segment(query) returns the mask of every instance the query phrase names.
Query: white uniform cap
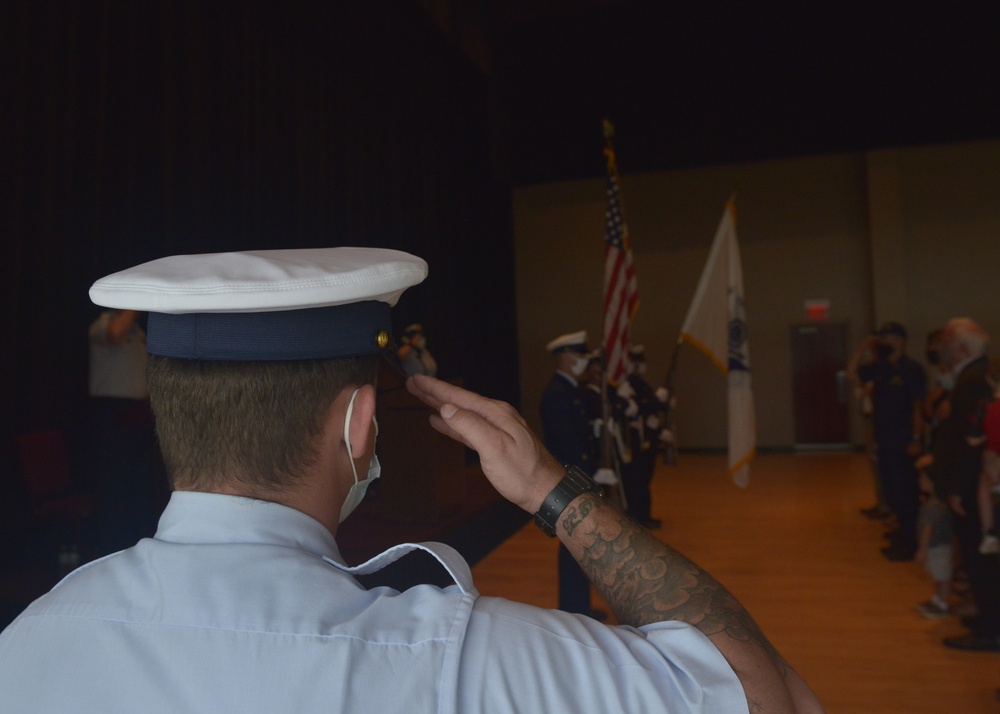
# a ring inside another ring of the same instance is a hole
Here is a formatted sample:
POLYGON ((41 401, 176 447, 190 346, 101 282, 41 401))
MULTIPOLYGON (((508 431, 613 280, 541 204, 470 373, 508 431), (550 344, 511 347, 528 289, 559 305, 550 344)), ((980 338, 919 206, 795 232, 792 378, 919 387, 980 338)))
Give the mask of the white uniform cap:
POLYGON ((406 289, 421 282, 429 272, 425 261, 406 252, 384 249, 340 247, 334 248, 272 250, 175 256, 158 259, 99 279, 91 288, 90 297, 98 306, 150 312, 147 347, 152 354, 187 359, 238 360, 257 361, 335 358, 376 354, 389 347, 391 328, 389 309, 406 289))
POLYGON ((559 336, 551 341, 546 345, 546 349, 551 353, 555 354, 568 351, 577 352, 582 354, 587 352, 586 343, 587 339, 587 335, 586 331, 580 331, 559 336))
POLYGON ((644 345, 639 344, 637 345, 632 345, 629 350, 629 354, 637 358, 644 358, 644 345))

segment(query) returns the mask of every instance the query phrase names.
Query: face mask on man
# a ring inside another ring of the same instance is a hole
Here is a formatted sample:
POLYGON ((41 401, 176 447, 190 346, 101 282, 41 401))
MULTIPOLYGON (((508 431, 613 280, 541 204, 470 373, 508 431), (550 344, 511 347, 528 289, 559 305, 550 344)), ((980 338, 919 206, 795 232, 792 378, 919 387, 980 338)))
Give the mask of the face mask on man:
MULTIPOLYGON (((344 430, 344 439, 346 443, 354 479, 354 483, 351 487, 342 506, 339 522, 343 522, 363 500, 369 485, 380 477, 380 464, 377 456, 374 452, 365 479, 359 480, 355 465, 349 433, 350 421, 353 410, 354 401, 360 389, 355 389, 346 412, 344 430)), ((378 428, 377 419, 373 418, 376 440, 377 442, 378 428)))
POLYGON ((581 356, 577 356, 574 362, 570 366, 570 371, 574 377, 580 377, 586 369, 590 361, 585 357, 581 356))

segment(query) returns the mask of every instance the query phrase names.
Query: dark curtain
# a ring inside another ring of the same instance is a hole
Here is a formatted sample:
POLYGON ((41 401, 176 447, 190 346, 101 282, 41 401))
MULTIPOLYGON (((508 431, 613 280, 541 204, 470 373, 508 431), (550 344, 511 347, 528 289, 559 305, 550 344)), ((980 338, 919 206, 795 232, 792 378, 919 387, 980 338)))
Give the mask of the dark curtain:
POLYGON ((16 467, 9 444, 14 431, 45 426, 65 428, 81 453, 86 399, 87 327, 98 311, 86 295, 91 282, 105 274, 168 254, 268 248, 361 245, 404 249, 426 258, 431 266, 428 282, 407 292, 394 314, 397 328, 422 321, 444 377, 461 377, 468 386, 514 402, 517 392, 512 245, 509 188, 492 168, 490 80, 454 48, 413 2, 207 2, 177 0, 173 2, 17 2, 0 9, 3 60, 4 278, 7 347, 3 351, 3 470, 9 484, 16 467))

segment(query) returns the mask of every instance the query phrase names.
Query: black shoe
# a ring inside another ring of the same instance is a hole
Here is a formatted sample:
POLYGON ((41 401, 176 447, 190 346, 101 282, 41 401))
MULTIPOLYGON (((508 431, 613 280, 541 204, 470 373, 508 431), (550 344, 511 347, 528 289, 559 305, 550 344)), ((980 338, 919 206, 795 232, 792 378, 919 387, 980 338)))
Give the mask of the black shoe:
POLYGON ((868 518, 875 520, 883 519, 889 515, 889 511, 877 505, 869 508, 861 509, 860 513, 868 518))
POLYGON ((960 621, 963 626, 970 630, 975 630, 979 627, 981 619, 979 615, 968 615, 960 618, 960 621))
POLYGON ((988 637, 971 633, 967 635, 944 638, 942 643, 947 647, 964 651, 1000 651, 1000 642, 997 637, 988 637))
POLYGON ((915 548, 911 546, 897 545, 890 546, 880 550, 889 561, 898 562, 913 561, 915 554, 915 548))

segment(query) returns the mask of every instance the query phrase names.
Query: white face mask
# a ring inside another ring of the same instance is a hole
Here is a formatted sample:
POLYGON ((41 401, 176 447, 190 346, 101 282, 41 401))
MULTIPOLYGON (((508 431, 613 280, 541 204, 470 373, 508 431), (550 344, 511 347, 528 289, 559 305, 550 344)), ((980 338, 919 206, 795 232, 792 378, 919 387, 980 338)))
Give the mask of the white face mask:
POLYGON ((570 367, 571 372, 574 377, 579 377, 587 368, 589 361, 586 357, 579 356, 576 360, 570 367))
MULTIPOLYGON (((349 433, 350 421, 353 410, 354 401, 359 391, 357 388, 352 395, 345 417, 344 435, 355 483, 351 487, 342 506, 339 522, 343 522, 363 500, 368 487, 372 482, 380 477, 380 465, 376 454, 373 454, 365 479, 359 480, 354 461, 349 433)), ((373 418, 376 440, 378 433, 377 419, 373 418)))

